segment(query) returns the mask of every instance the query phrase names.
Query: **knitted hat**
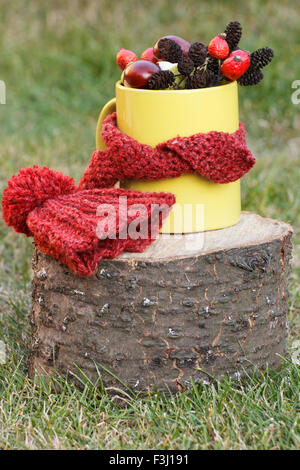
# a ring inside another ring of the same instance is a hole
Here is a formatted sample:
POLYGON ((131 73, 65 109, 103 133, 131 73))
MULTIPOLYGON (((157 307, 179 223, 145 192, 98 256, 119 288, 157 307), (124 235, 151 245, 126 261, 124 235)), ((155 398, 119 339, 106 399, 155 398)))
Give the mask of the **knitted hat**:
POLYGON ((61 173, 35 166, 31 168, 24 168, 9 180, 8 187, 4 190, 2 203, 3 211, 3 217, 8 226, 12 226, 16 232, 23 233, 27 236, 33 236, 35 242, 42 251, 70 267, 77 274, 83 276, 92 274, 97 269, 97 263, 104 257, 115 257, 125 250, 141 252, 155 239, 175 200, 174 195, 162 193, 144 193, 113 188, 79 190, 75 185, 73 179, 61 173), (137 217, 140 225, 146 224, 147 229, 146 238, 131 238, 128 229, 137 217), (157 207, 163 207, 163 211, 157 211, 157 207))

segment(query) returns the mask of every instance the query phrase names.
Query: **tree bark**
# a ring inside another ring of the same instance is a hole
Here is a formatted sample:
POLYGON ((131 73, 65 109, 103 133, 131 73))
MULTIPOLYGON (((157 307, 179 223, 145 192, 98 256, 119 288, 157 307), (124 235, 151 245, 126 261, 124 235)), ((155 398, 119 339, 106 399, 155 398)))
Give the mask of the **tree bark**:
POLYGON ((34 259, 32 334, 29 362, 29 374, 33 378, 35 370, 43 374, 57 372, 65 376, 70 371, 80 376, 79 367, 92 381, 96 381, 100 370, 102 383, 108 387, 125 388, 115 377, 135 391, 147 390, 155 386, 160 390, 173 392, 182 391, 193 383, 208 382, 225 374, 237 378, 255 366, 260 370, 279 367, 286 352, 288 296, 288 280, 290 269, 292 228, 287 224, 248 213, 243 213, 240 222, 233 227, 201 234, 161 237, 143 253, 124 253, 116 259, 101 261, 96 274, 84 279, 73 274, 68 268, 36 249, 34 259))

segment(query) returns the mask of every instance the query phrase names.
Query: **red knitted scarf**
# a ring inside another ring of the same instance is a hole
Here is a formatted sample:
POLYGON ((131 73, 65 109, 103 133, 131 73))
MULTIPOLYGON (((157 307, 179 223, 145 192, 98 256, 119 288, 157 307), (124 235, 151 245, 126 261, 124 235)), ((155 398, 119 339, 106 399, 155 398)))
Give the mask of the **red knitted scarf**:
POLYGON ((240 178, 254 165, 255 160, 246 146, 244 125, 240 124, 239 130, 232 134, 217 132, 211 132, 207 134, 196 134, 190 137, 177 137, 159 145, 154 148, 140 143, 121 132, 116 126, 116 114, 111 114, 103 123, 102 134, 108 150, 94 152, 89 165, 76 188, 72 178, 44 167, 23 168, 9 180, 8 187, 4 190, 2 204, 4 221, 17 232, 34 237, 34 241, 42 251, 70 267, 77 275, 84 276, 92 274, 97 268, 98 262, 104 257, 112 258, 125 251, 143 252, 147 246, 155 240, 164 220, 168 215, 175 201, 174 195, 162 193, 144 193, 113 188, 114 184, 119 180, 132 179, 154 180, 179 176, 186 173, 197 173, 216 183, 228 183, 240 178), (138 229, 144 226, 144 237, 132 236, 129 230, 132 224, 138 229), (99 211, 99 207, 106 210, 99 211))
POLYGON ((178 177, 184 174, 196 173, 216 183, 227 183, 232 182, 240 178, 251 169, 255 162, 255 159, 246 145, 244 124, 240 123, 239 129, 232 134, 213 131, 206 134, 199 133, 188 137, 177 137, 160 144, 154 148, 148 145, 142 144, 120 131, 117 126, 115 112, 106 118, 102 125, 102 135, 108 150, 98 150, 93 153, 89 164, 79 183, 79 188, 112 187, 119 181, 129 179, 151 180, 178 177))

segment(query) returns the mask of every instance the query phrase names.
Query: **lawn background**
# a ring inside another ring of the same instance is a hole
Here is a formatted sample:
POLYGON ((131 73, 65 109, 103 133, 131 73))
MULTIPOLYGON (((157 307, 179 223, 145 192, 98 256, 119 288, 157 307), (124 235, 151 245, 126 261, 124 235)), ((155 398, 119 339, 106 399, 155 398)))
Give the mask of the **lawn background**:
MULTIPOLYGON (((201 40, 206 43, 232 20, 240 20, 245 32, 240 46, 251 51, 264 46, 273 47, 276 57, 266 70, 264 80, 256 87, 239 87, 240 117, 247 125, 248 144, 257 158, 257 165, 243 180, 243 209, 291 223, 294 228, 294 254, 289 316, 290 330, 289 346, 299 337, 299 300, 300 256, 299 243, 300 195, 299 190, 300 106, 291 103, 292 82, 300 78, 299 4, 293 1, 208 1, 128 0, 10 1, 0 0, 0 79, 6 82, 8 102, 0 107, 0 192, 4 189, 8 178, 23 166, 44 165, 64 172, 78 180, 88 162, 95 145, 95 127, 98 114, 103 104, 114 95, 114 82, 120 78, 120 72, 115 63, 115 54, 122 47, 134 50, 138 55, 164 34, 177 34, 191 41, 201 40)), ((0 449, 85 448, 164 449, 289 449, 299 447, 299 421, 297 429, 296 413, 299 389, 299 370, 289 358, 281 372, 250 377, 239 384, 228 381, 210 388, 203 387, 171 399, 158 394, 142 400, 123 396, 128 406, 122 409, 104 393, 100 398, 95 388, 85 380, 85 388, 82 393, 69 384, 63 383, 63 394, 52 393, 50 388, 31 384, 26 377, 26 360, 29 326, 32 242, 8 229, 0 220, 0 337, 7 345, 7 364, 0 366, 0 449)))

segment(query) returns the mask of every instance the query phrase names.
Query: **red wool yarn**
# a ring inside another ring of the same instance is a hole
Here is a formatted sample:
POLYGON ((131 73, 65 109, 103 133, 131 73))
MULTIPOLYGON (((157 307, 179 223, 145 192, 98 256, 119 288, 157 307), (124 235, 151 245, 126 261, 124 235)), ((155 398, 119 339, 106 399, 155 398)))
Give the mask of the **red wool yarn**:
POLYGON ((80 276, 86 276, 92 274, 97 268, 97 264, 103 257, 110 258, 117 256, 124 251, 142 252, 148 245, 154 241, 175 200, 174 195, 163 193, 144 193, 113 188, 80 190, 75 185, 73 179, 61 173, 35 166, 31 168, 23 168, 8 181, 8 187, 4 190, 2 203, 3 217, 8 226, 12 226, 16 232, 23 233, 27 236, 33 236, 35 242, 42 251, 65 264, 80 276), (132 239, 127 233, 127 226, 137 217, 136 204, 140 204, 146 207, 147 211, 139 220, 144 219, 148 225, 148 239, 132 239), (117 216, 115 239, 106 238, 112 231, 112 227, 100 223, 106 215, 97 215, 97 209, 102 204, 109 205, 114 208, 117 216), (164 212, 158 214, 155 234, 151 232, 150 222, 155 214, 153 204, 159 205, 164 204, 164 212), (119 204, 121 196, 128 198, 125 208, 119 204))
POLYGON ((127 179, 154 180, 176 177, 186 174, 196 173, 216 183, 228 183, 238 180, 248 172, 254 165, 255 159, 246 145, 245 132, 245 126, 241 122, 238 130, 232 134, 214 131, 204 134, 199 133, 188 137, 176 137, 158 145, 154 148, 148 145, 142 144, 120 131, 117 126, 116 112, 104 119, 102 127, 102 135, 108 150, 98 150, 93 153, 89 164, 79 183, 79 188, 110 187, 114 186, 116 182, 127 179))

